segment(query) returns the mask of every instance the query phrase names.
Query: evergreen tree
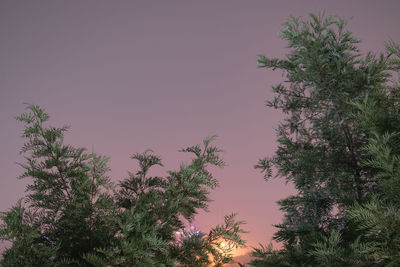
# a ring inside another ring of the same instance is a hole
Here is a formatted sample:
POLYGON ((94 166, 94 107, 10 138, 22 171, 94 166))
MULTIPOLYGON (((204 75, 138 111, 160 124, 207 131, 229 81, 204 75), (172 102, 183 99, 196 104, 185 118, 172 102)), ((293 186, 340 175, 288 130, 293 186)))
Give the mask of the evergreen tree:
POLYGON ((187 223, 192 221, 199 209, 206 209, 209 201, 209 192, 219 184, 208 170, 209 165, 221 167, 225 164, 218 154, 222 150, 210 144, 215 137, 206 138, 202 146, 198 145, 186 148, 181 151, 192 153, 194 157, 190 164, 182 164, 178 171, 169 171, 166 177, 150 177, 148 172, 151 167, 157 165, 162 166, 161 159, 150 150, 132 155, 132 158, 139 161, 139 170, 135 173, 129 173, 128 177, 115 186, 108 176, 108 158, 63 143, 63 137, 68 127, 57 128, 44 126, 50 117, 39 106, 27 105, 28 112, 22 114, 16 119, 26 124, 23 134, 26 141, 21 151, 25 156, 26 162, 21 165, 25 171, 20 178, 31 178, 31 182, 27 187, 28 195, 8 211, 1 213, 0 239, 12 242, 11 247, 4 250, 1 266, 188 266, 190 259, 202 259, 196 266, 205 266, 212 263, 216 266, 232 261, 231 248, 245 245, 240 236, 242 222, 235 220, 233 215, 226 217, 224 225, 216 226, 207 236, 199 234, 198 244, 194 246, 191 237, 180 243, 175 234, 182 230, 187 223), (229 246, 223 250, 218 250, 218 244, 223 241, 229 246))
POLYGON ((232 261, 232 257, 228 252, 222 253, 213 253, 216 241, 210 237, 217 237, 224 240, 233 246, 240 246, 245 245, 239 235, 242 231, 240 227, 241 222, 236 222, 233 216, 227 217, 225 226, 218 226, 209 234, 209 238, 203 240, 203 234, 186 234, 180 243, 176 238, 176 233, 183 229, 186 222, 191 222, 198 209, 205 209, 209 200, 208 196, 211 189, 217 187, 217 181, 207 169, 207 165, 212 165, 222 167, 224 163, 217 153, 222 150, 210 145, 213 137, 204 139, 203 148, 199 145, 186 148, 180 151, 192 153, 195 157, 189 165, 181 164, 179 171, 169 171, 167 177, 154 177, 148 176, 148 172, 151 167, 157 165, 162 166, 161 159, 150 151, 133 155, 132 158, 139 161, 139 170, 134 174, 130 173, 128 178, 121 181, 119 189, 116 193, 116 202, 120 210, 120 219, 116 242, 108 249, 101 249, 94 253, 85 256, 89 263, 100 266, 106 266, 110 264, 114 266, 167 266, 176 265, 191 266, 192 261, 196 261, 197 266, 205 266, 213 261, 217 267, 219 262, 226 263, 232 261), (217 256, 219 257, 219 261, 208 259, 217 256))
POLYGON ((114 223, 112 218, 114 212, 111 197, 106 190, 112 186, 105 174, 109 170, 106 166, 107 158, 98 156, 94 153, 87 154, 83 148, 76 148, 63 144, 63 136, 68 127, 57 128, 43 126, 50 117, 40 107, 33 105, 27 105, 28 112, 22 114, 16 119, 26 124, 23 134, 26 141, 21 150, 25 157, 26 163, 20 164, 25 171, 19 178, 31 177, 32 181, 27 187, 28 195, 24 198, 24 202, 18 204, 9 211, 2 214, 3 226, 2 224, 1 238, 12 242, 13 246, 5 251, 2 263, 5 266, 13 266, 14 262, 19 266, 37 266, 41 263, 35 259, 47 258, 48 264, 53 265, 70 262, 82 263, 81 254, 90 251, 112 237, 110 229, 114 223), (55 254, 49 256, 50 251, 55 254))
POLYGON ((359 110, 354 116, 362 122, 361 126, 372 133, 364 150, 372 157, 363 163, 378 170, 373 177, 374 181, 378 185, 378 189, 368 202, 364 204, 355 204, 348 214, 349 219, 357 226, 360 240, 365 248, 363 252, 365 265, 386 266, 399 266, 400 262, 400 202, 399 198, 400 192, 400 97, 400 86, 394 79, 399 77, 400 63, 400 46, 391 40, 386 46, 386 55, 388 67, 392 72, 393 78, 391 82, 369 94, 362 102, 354 103, 359 110))
MULTIPOLYGON (((398 82, 394 80, 400 68, 400 47, 392 41, 386 44, 387 50, 385 54, 387 66, 392 75, 391 81, 372 91, 361 101, 353 102, 354 106, 358 109, 354 115, 359 122, 360 127, 371 133, 367 145, 363 148, 371 157, 362 163, 376 170, 375 174, 369 180, 376 185, 376 189, 366 203, 356 203, 350 209, 346 217, 353 224, 358 235, 356 240, 352 243, 337 242, 329 246, 327 239, 316 244, 314 251, 310 252, 322 264, 332 264, 333 260, 337 263, 361 266, 398 266, 400 262, 400 218, 399 214, 400 208, 400 202, 398 197, 400 193, 400 132, 399 124, 400 112, 399 108, 400 98, 398 82)), ((341 237, 341 233, 337 232, 330 234, 336 236, 338 241, 341 237)))
MULTIPOLYGON (((267 106, 282 110, 288 116, 279 126, 277 132, 278 148, 274 157, 260 160, 256 167, 264 171, 266 181, 273 175, 273 169, 277 170, 277 176, 284 177, 286 181, 293 184, 298 193, 278 202, 284 212, 284 222, 276 226, 278 230, 274 236, 275 240, 283 242, 284 247, 280 252, 262 248, 255 250, 253 254, 259 259, 251 263, 255 266, 269 265, 276 266, 318 266, 327 262, 313 252, 321 248, 336 248, 338 244, 344 244, 343 250, 332 253, 343 258, 350 258, 348 251, 358 254, 357 238, 355 226, 346 215, 355 203, 362 204, 367 202, 372 194, 379 191, 379 183, 373 177, 377 170, 374 166, 362 164, 371 158, 365 148, 372 133, 360 125, 360 119, 353 115, 359 110, 352 102, 362 101, 367 95, 384 87, 390 76, 387 58, 383 54, 377 57, 370 53, 362 59, 356 46, 358 42, 346 28, 346 21, 337 17, 326 16, 322 13, 318 15, 311 14, 309 21, 293 18, 284 24, 282 38, 288 41, 289 52, 284 59, 267 58, 261 54, 258 61, 260 68, 277 69, 282 70, 286 78, 286 84, 274 85, 275 98, 267 102, 267 106)), ((330 258, 331 266, 342 266, 350 263, 345 260, 333 262, 330 258)))

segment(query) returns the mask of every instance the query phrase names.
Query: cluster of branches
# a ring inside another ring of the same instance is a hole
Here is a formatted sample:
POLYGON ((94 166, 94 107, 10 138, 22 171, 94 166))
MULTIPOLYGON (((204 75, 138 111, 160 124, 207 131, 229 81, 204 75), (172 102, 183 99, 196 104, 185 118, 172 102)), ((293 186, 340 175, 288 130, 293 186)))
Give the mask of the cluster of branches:
POLYGON ((347 22, 341 18, 328 16, 323 13, 318 15, 310 14, 310 20, 292 18, 283 25, 282 38, 288 42, 289 52, 284 59, 270 58, 260 55, 258 62, 261 68, 282 70, 286 78, 286 82, 273 87, 276 97, 267 102, 267 106, 282 110, 287 116, 277 130, 278 149, 273 157, 260 160, 256 167, 265 173, 266 181, 273 176, 283 177, 296 188, 297 193, 278 202, 284 214, 284 219, 274 236, 275 240, 283 243, 283 249, 274 250, 272 246, 262 246, 253 251, 252 266, 400 266, 400 260, 400 145, 400 88, 397 79, 400 68, 400 47, 393 41, 386 42, 386 50, 379 54, 369 53, 363 58, 357 47, 358 41, 346 27, 347 22))
POLYGON ((59 128, 46 126, 49 116, 41 107, 29 104, 26 112, 16 118, 25 124, 23 135, 26 141, 21 150, 25 157, 25 163, 20 164, 24 171, 20 178, 30 178, 30 183, 27 187, 28 195, 9 210, 1 213, 0 239, 11 242, 11 246, 4 251, 0 266, 210 266, 219 266, 232 260, 232 248, 245 246, 240 234, 244 232, 241 227, 243 222, 235 220, 234 214, 225 217, 225 223, 214 228, 207 234, 199 231, 195 234, 178 236, 176 234, 192 221, 198 210, 207 208, 210 191, 219 184, 208 170, 209 166, 225 166, 219 155, 220 149, 211 144, 214 137, 206 138, 202 144, 186 148, 181 151, 191 153, 195 156, 189 164, 181 164, 178 171, 168 171, 167 177, 149 176, 149 169, 154 166, 162 166, 161 159, 150 150, 131 156, 140 163, 137 173, 131 173, 116 185, 112 183, 109 176, 108 158, 83 149, 64 144, 63 137, 68 127, 59 128), (229 245, 221 248, 221 241, 229 245))

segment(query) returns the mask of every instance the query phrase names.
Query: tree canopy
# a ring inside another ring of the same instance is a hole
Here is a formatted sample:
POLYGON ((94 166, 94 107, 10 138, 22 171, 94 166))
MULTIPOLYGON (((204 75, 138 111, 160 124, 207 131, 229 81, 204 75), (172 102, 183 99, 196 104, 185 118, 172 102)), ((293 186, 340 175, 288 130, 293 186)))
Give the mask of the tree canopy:
POLYGON ((277 130, 278 148, 274 156, 260 160, 256 167, 264 172, 266 181, 275 175, 294 185, 297 193, 279 201, 284 218, 273 238, 283 243, 283 249, 274 250, 272 246, 263 246, 254 250, 253 255, 257 258, 250 263, 254 266, 375 266, 398 265, 399 241, 397 237, 399 207, 398 203, 399 183, 397 169, 399 142, 398 114, 399 87, 395 80, 399 65, 400 48, 393 42, 386 43, 386 52, 378 54, 369 53, 362 57, 357 46, 359 42, 347 28, 345 19, 322 14, 311 14, 309 20, 293 17, 283 25, 282 38, 287 41, 289 51, 284 59, 269 58, 260 54, 258 62, 260 68, 282 70, 286 81, 273 87, 275 97, 267 102, 267 106, 283 111, 286 117, 277 130))
POLYGON ((134 173, 129 172, 128 177, 114 185, 109 176, 108 158, 64 143, 63 138, 68 127, 59 128, 46 125, 50 116, 40 107, 35 105, 28 105, 26 112, 16 118, 25 125, 23 136, 25 142, 21 150, 26 162, 20 164, 24 171, 20 178, 31 178, 27 190, 28 194, 9 210, 1 213, 0 239, 11 241, 11 246, 4 251, 1 266, 203 266, 208 265, 219 266, 232 261, 232 250, 245 244, 240 235, 243 231, 241 227, 244 222, 235 220, 235 214, 225 216, 225 222, 206 232, 185 230, 185 226, 192 222, 195 214, 201 209, 207 209, 210 191, 219 185, 209 170, 209 166, 223 167, 224 163, 219 153, 223 151, 212 144, 214 137, 205 138, 203 144, 185 148, 180 151, 193 154, 193 160, 188 164, 181 164, 177 171, 168 171, 166 177, 150 176, 149 169, 154 166, 163 166, 160 157, 150 150, 132 155, 132 159, 139 161, 139 169, 134 173), (223 241, 229 246, 221 246, 223 241))

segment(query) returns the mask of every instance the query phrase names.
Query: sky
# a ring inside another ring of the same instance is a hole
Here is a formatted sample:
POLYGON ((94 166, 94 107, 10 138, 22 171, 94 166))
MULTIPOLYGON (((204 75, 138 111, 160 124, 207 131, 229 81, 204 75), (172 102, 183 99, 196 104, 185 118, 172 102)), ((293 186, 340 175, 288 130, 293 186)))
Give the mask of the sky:
POLYGON ((4 0, 0 2, 0 166, 2 172, 0 182, 0 211, 5 211, 25 195, 25 187, 29 180, 17 180, 23 170, 15 163, 24 161, 19 151, 23 143, 21 136, 23 126, 13 118, 24 111, 26 102, 41 105, 50 115, 50 125, 58 126, 71 125, 64 142, 77 146, 84 147, 110 157, 111 176, 114 183, 127 177, 127 171, 135 171, 137 166, 130 156, 150 148, 162 157, 165 167, 153 170, 163 175, 168 170, 176 170, 182 162, 188 162, 189 158, 177 151, 183 147, 200 143, 206 136, 217 135, 216 145, 224 150, 222 156, 228 165, 222 169, 212 169, 221 186, 212 192, 209 212, 200 212, 193 223, 203 232, 222 222, 224 216, 233 212, 238 213, 238 219, 247 221, 245 228, 249 233, 244 236, 250 247, 269 243, 275 230, 272 225, 281 223, 282 215, 276 202, 294 192, 292 185, 286 185, 283 178, 266 182, 254 166, 260 158, 273 155, 277 145, 274 130, 283 116, 279 111, 265 107, 265 100, 272 98, 271 86, 285 80, 282 74, 257 68, 257 54, 282 58, 287 53, 286 44, 279 36, 282 25, 290 16, 303 16, 325 10, 327 14, 352 19, 348 27, 361 42, 361 51, 383 51, 384 42, 390 38, 400 43, 399 18, 400 1, 362 1, 291 1, 181 0, 156 1, 150 0, 137 1, 73 0, 68 1, 40 0, 33 1, 4 0))

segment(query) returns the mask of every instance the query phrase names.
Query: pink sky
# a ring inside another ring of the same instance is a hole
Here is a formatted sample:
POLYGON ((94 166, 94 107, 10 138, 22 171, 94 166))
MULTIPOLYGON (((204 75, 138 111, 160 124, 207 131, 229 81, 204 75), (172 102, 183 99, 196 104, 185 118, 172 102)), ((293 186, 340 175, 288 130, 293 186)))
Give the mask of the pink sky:
POLYGON ((282 117, 280 113, 264 106, 264 101, 272 96, 270 87, 283 79, 280 73, 256 69, 256 54, 263 54, 272 57, 283 57, 286 43, 278 38, 282 23, 291 15, 302 16, 325 9, 328 14, 354 18, 348 27, 362 41, 361 50, 382 50, 384 41, 390 37, 399 42, 399 1, 214 1, 100 1, 42 1, 28 1, 2 0, 0 4, 0 149, 0 167, 2 174, 0 181, 0 211, 5 211, 23 196, 27 180, 15 179, 23 171, 15 164, 23 159, 18 153, 23 141, 20 137, 23 126, 13 119, 24 110, 24 101, 37 104, 45 108, 51 116, 50 124, 58 126, 66 124, 73 126, 66 136, 66 142, 91 149, 110 157, 111 176, 114 181, 125 178, 128 170, 133 171, 137 164, 129 158, 131 154, 150 148, 163 157, 165 170, 178 168, 181 161, 188 159, 177 149, 200 142, 205 136, 218 135, 217 144, 225 150, 223 157, 229 166, 214 172, 221 186, 211 194, 210 213, 201 213, 196 219, 196 226, 203 230, 222 222, 224 215, 237 211, 239 219, 247 221, 246 229, 251 232, 245 236, 250 246, 270 242, 274 229, 272 225, 281 222, 281 214, 276 202, 293 191, 281 178, 265 183, 261 174, 253 168, 259 158, 272 155, 276 147, 274 128, 282 117))

